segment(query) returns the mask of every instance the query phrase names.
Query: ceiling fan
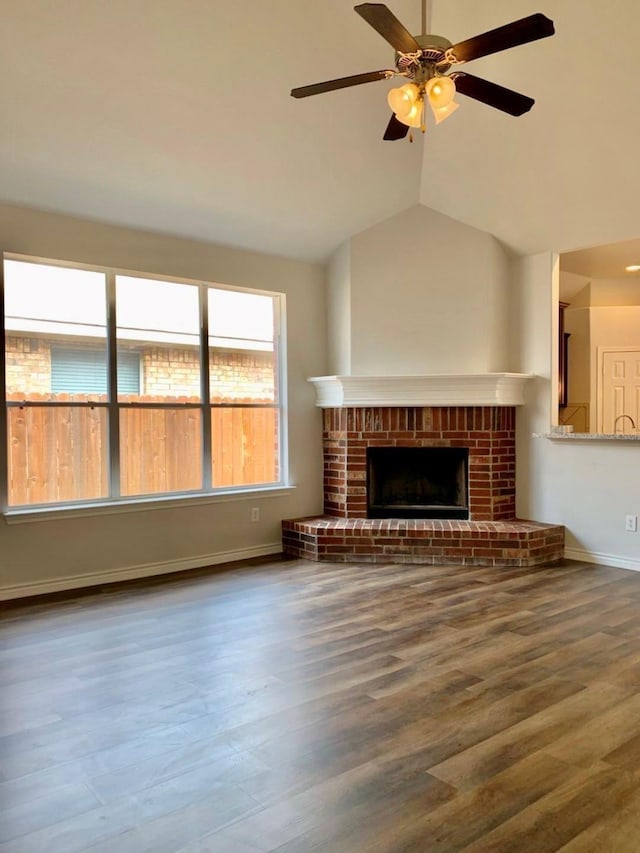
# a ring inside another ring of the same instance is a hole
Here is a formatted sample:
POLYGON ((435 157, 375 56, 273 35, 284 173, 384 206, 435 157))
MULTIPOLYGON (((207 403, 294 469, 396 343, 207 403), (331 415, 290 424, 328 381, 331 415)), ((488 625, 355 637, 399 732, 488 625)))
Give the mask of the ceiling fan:
POLYGON ((291 94, 294 98, 302 98, 330 91, 400 76, 411 81, 400 87, 389 90, 388 99, 392 115, 383 137, 385 141, 404 138, 412 127, 425 130, 425 101, 430 105, 437 123, 451 115, 459 105, 454 100, 456 91, 511 115, 519 116, 532 109, 534 99, 481 78, 451 68, 475 59, 553 35, 555 31, 553 21, 539 12, 455 44, 440 36, 426 33, 426 0, 422 0, 422 35, 413 36, 383 3, 363 3, 354 7, 355 11, 395 49, 395 67, 341 78, 292 89, 291 94))

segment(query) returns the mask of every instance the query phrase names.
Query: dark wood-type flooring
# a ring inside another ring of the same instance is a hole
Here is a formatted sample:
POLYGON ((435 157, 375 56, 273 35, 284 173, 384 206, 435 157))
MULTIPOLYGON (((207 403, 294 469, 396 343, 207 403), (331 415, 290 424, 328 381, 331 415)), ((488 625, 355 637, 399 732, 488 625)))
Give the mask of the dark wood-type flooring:
POLYGON ((264 560, 213 572, 107 587, 86 594, 4 607, 0 631, 0 852, 14 853, 91 851, 95 853, 309 851, 500 851, 504 853, 640 851, 640 574, 573 562, 540 570, 327 564, 264 560))

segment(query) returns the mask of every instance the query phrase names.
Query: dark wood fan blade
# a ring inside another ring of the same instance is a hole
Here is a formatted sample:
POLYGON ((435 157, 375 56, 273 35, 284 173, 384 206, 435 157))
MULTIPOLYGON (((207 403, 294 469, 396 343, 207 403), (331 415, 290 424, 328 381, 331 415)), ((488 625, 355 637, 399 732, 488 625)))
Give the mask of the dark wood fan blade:
POLYGON ((514 116, 519 116, 530 110, 535 103, 534 99, 481 78, 462 72, 451 75, 454 79, 457 91, 467 96, 514 116))
POLYGON ((405 138, 409 130, 409 127, 398 120, 393 113, 384 134, 383 139, 387 141, 393 141, 405 138))
POLYGON ((454 56, 457 62, 465 62, 553 35, 555 31, 553 21, 539 12, 524 18, 453 45, 447 53, 454 56))
POLYGON ((332 80, 297 88, 291 89, 291 95, 295 98, 302 98, 339 89, 381 80, 386 78, 389 73, 387 70, 381 70, 332 80))
POLYGON ((411 53, 420 51, 420 47, 415 39, 403 25, 384 4, 374 3, 364 3, 354 7, 355 11, 368 23, 390 44, 398 51, 405 53, 411 53))

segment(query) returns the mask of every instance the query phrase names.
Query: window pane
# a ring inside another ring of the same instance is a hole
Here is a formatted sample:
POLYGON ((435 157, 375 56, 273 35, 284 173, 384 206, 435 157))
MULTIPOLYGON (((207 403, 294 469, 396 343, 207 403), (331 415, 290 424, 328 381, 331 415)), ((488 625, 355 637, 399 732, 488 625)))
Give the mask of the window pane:
POLYGON ((139 390, 133 393, 118 370, 118 397, 120 401, 175 402, 177 397, 190 402, 200 401, 199 311, 198 290, 196 286, 125 276, 116 276, 117 347, 119 359, 134 353, 139 360, 139 390))
POLYGON ((45 406, 41 407, 9 408, 8 413, 8 440, 9 504, 13 506, 104 498, 108 496, 107 457, 107 414, 104 408, 45 406))
POLYGON ((202 488, 202 470, 201 411, 194 409, 171 409, 127 408, 120 411, 120 444, 121 492, 123 496, 154 494, 166 492, 188 491, 202 488))
POLYGON ((107 379, 105 277, 103 273, 17 261, 7 260, 4 265, 5 273, 6 377, 8 400, 105 400, 107 379), (68 372, 53 383, 53 352, 56 347, 65 347, 69 353, 68 372), (80 371, 85 358, 91 359, 93 381, 81 390, 71 382, 77 364, 80 371), (90 395, 61 398, 61 394, 76 394, 90 395))
POLYGON ((274 312, 272 296, 212 288, 208 288, 209 330, 212 337, 239 342, 273 342, 274 334, 274 312))
POLYGON ((212 483, 214 487, 264 484, 278 482, 280 478, 279 463, 279 445, 278 412, 277 408, 213 408, 211 412, 212 446, 212 483))
POLYGON ((277 399, 275 350, 274 343, 274 297, 209 288, 208 292, 210 393, 212 402, 273 402, 277 399))

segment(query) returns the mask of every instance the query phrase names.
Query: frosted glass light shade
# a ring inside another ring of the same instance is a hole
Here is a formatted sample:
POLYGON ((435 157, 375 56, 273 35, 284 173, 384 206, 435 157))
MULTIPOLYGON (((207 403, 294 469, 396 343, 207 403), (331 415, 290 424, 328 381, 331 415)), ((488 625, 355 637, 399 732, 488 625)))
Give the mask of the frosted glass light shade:
POLYGON ((419 91, 418 87, 412 83, 408 83, 401 87, 391 89, 388 94, 387 98, 389 106, 398 118, 408 115, 416 101, 418 99, 419 91))
POLYGON ((451 77, 443 76, 430 78, 426 85, 426 93, 432 107, 437 108, 442 108, 448 106, 454 99, 456 92, 455 83, 451 77))
POLYGON ((412 83, 407 83, 402 86, 401 90, 408 95, 412 102, 416 101, 419 95, 419 88, 416 84, 412 83))
POLYGON ((401 88, 394 88, 389 91, 387 98, 388 104, 389 106, 396 116, 403 115, 409 111, 412 105, 412 103, 408 96, 403 92, 401 88))
POLYGON ((459 105, 456 101, 451 101, 446 107, 434 107, 432 104, 432 111, 434 115, 436 124, 437 125, 447 118, 458 109, 459 105))
POLYGON ((402 123, 410 127, 419 128, 422 126, 423 112, 423 105, 422 101, 417 101, 413 105, 408 113, 402 116, 396 114, 396 118, 402 123))

